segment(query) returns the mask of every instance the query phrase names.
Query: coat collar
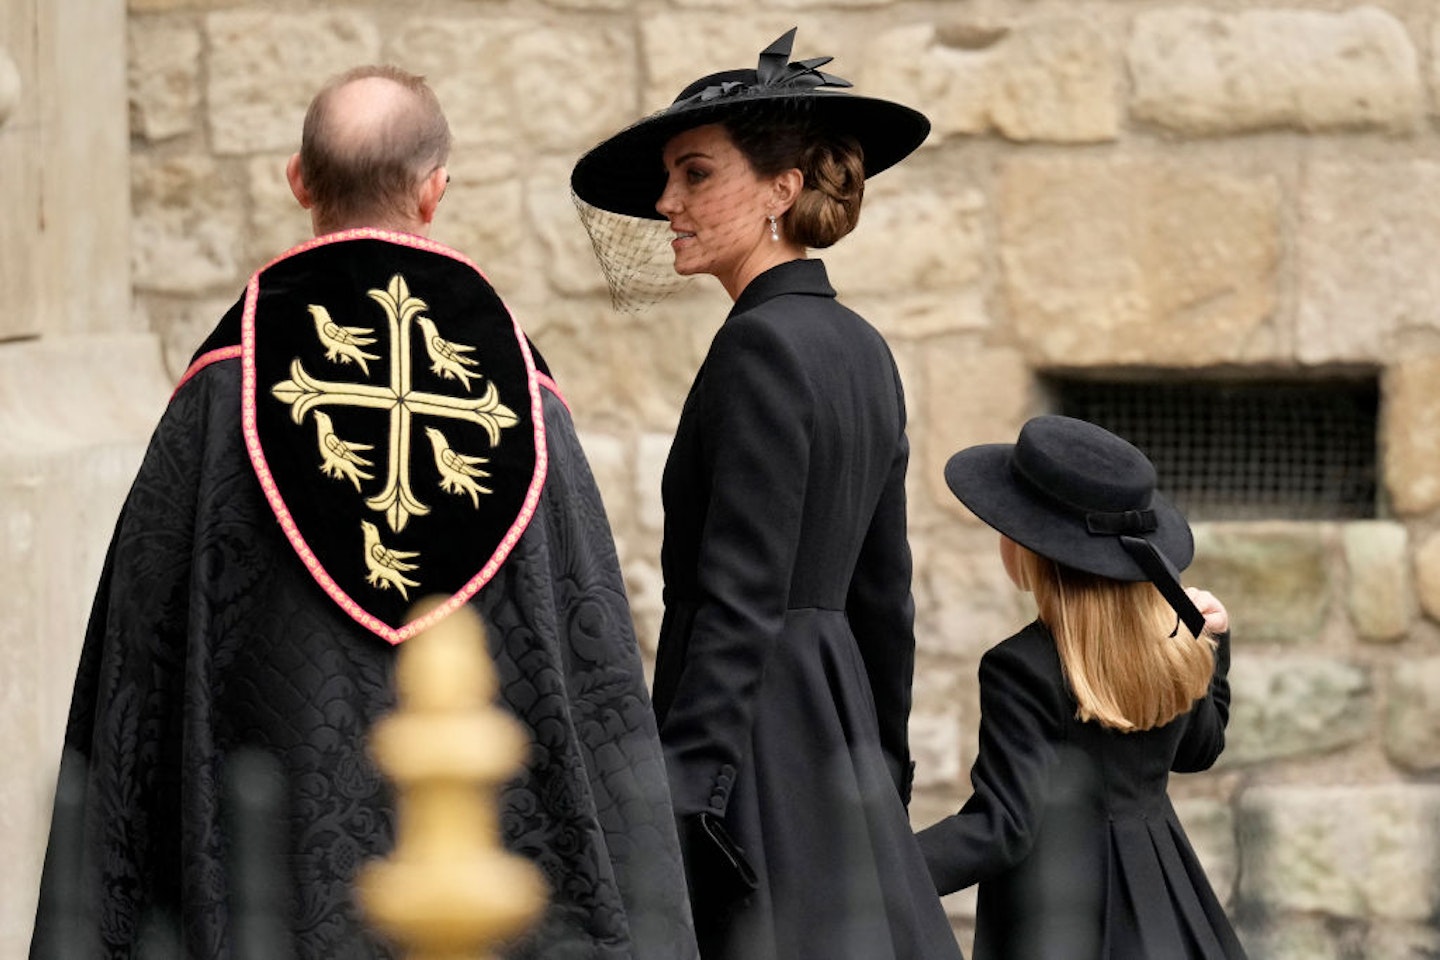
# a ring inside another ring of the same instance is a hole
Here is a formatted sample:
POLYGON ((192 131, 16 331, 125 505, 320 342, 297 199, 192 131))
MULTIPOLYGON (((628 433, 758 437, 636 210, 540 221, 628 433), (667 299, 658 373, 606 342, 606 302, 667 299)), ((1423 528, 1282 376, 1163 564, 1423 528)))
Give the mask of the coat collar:
POLYGON ((729 315, 733 316, 753 309, 765 301, 787 294, 811 295, 835 298, 836 292, 829 282, 825 267, 822 260, 803 258, 776 265, 752 279, 736 300, 729 315))

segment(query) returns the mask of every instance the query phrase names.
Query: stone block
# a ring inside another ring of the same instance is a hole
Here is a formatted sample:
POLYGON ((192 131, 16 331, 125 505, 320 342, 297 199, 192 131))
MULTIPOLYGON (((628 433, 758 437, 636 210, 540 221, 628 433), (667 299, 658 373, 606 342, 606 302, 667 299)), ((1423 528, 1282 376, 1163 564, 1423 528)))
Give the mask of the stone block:
POLYGON ((999 236, 1004 295, 1015 332, 1027 355, 1040 363, 1070 366, 1146 364, 1170 367, 1259 361, 1283 356, 1283 346, 1269 323, 1276 308, 1280 242, 1280 195, 1274 177, 1238 174, 1207 164, 1151 161, 1122 157, 1014 157, 1004 160, 998 187, 999 236))
MULTIPOLYGON (((538 235, 545 275, 551 288, 567 296, 608 296, 608 287, 590 239, 583 225, 569 186, 569 173, 573 160, 561 162, 543 162, 527 180, 525 195, 527 221, 538 235)), ((656 235, 664 237, 665 247, 655 247, 663 258, 665 268, 672 274, 673 255, 668 245, 670 234, 666 223, 663 232, 656 235)))
POLYGON ((652 671, 664 613, 663 592, 663 579, 658 560, 661 545, 657 539, 645 539, 633 545, 626 555, 631 558, 626 561, 623 570, 628 600, 634 620, 637 638, 648 674, 652 671))
POLYGON ((23 86, 17 65, 7 50, 0 46, 0 127, 4 126, 20 105, 23 86))
POLYGON ((1021 593, 1008 578, 998 555, 998 535, 988 528, 954 524, 935 531, 914 549, 914 590, 917 609, 917 648, 928 654, 967 658, 977 662, 984 651, 1019 630, 1035 616, 1029 595, 1021 593))
POLYGON ((998 134, 1014 141, 1079 143, 1115 140, 1119 132, 1121 75, 1116 43, 1096 18, 1057 16, 1028 19, 1006 26, 918 23, 887 29, 875 37, 862 59, 864 66, 858 81, 869 94, 898 100, 923 110, 932 121, 932 136, 998 134))
MULTIPOLYGON (((909 724, 910 749, 916 766, 914 786, 916 790, 926 789, 946 792, 957 809, 969 791, 963 736, 966 729, 962 689, 974 685, 972 678, 962 678, 959 671, 950 666, 932 666, 916 670, 913 692, 914 702, 909 724)), ((968 730, 973 734, 975 725, 973 718, 968 730)))
POLYGON ((624 437, 602 428, 588 428, 579 432, 586 458, 601 494, 622 567, 635 560, 645 559, 632 554, 633 542, 626 534, 635 527, 634 482, 633 478, 631 446, 624 437))
POLYGON ((728 300, 716 284, 712 291, 697 284, 683 294, 654 306, 637 319, 618 315, 602 302, 551 297, 546 307, 550 317, 536 342, 582 422, 612 419, 642 429, 671 431, 713 331, 728 311, 728 300))
POLYGON ((1241 896, 1256 908, 1271 913, 1299 912, 1372 922, 1425 922, 1440 908, 1440 887, 1435 882, 1435 864, 1440 853, 1440 786, 1414 784, 1335 787, 1269 786, 1251 788, 1243 793, 1238 804, 1238 828, 1242 843, 1241 896))
POLYGON ((978 289, 984 273, 986 204, 983 193, 961 182, 952 188, 930 176, 913 175, 902 165, 867 184, 858 228, 831 249, 817 252, 834 272, 833 280, 846 296, 879 295, 889 297, 941 291, 950 292, 978 289))
POLYGON ((1343 528, 1343 545, 1349 576, 1347 598, 1351 622, 1361 640, 1384 642, 1399 640, 1406 636, 1416 613, 1416 603, 1408 553, 1409 539, 1404 525, 1389 521, 1347 523, 1343 528))
POLYGON ((619 27, 569 26, 563 28, 521 17, 487 17, 482 20, 455 18, 415 18, 391 41, 400 63, 429 77, 449 119, 457 144, 524 145, 576 154, 638 118, 633 92, 638 87, 633 40, 629 31, 619 27))
POLYGON ((1319 657, 1259 657, 1242 653, 1233 654, 1230 674, 1231 706, 1226 748, 1217 765, 1228 769, 1243 764, 1270 763, 1287 758, 1316 756, 1362 742, 1371 734, 1375 701, 1370 679, 1362 669, 1343 660, 1319 657))
POLYGON ((532 270, 535 259, 533 231, 526 228, 525 196, 523 179, 513 176, 490 179, 484 162, 479 177, 473 173, 465 157, 457 157, 449 168, 451 179, 431 231, 432 238, 462 252, 476 263, 513 310, 530 288, 540 286, 544 280, 532 270))
POLYGON ((1381 470, 1393 509, 1402 516, 1426 513, 1440 506, 1440 393, 1434 386, 1440 379, 1440 357, 1410 354, 1395 358, 1382 376, 1381 470))
POLYGON ((1334 929, 1334 921, 1326 916, 1289 914, 1283 917, 1256 918, 1251 926, 1240 923, 1237 930, 1249 955, 1257 960, 1344 960, 1357 954, 1344 952, 1340 936, 1334 929))
POLYGON ((990 442, 1014 442, 1023 423, 1033 412, 1034 373, 1019 353, 1011 349, 976 346, 972 341, 937 337, 928 344, 922 360, 923 394, 909 400, 913 432, 923 432, 923 459, 912 458, 911 471, 920 471, 932 505, 939 505, 946 515, 976 521, 947 488, 943 474, 945 463, 954 452, 974 444, 990 442))
POLYGON ((340 9, 300 13, 239 9, 213 13, 204 18, 208 55, 206 97, 212 146, 216 153, 227 154, 267 151, 293 151, 299 148, 303 118, 309 103, 328 79, 351 67, 379 61, 382 38, 370 16, 340 9))
POLYGON ((1432 919, 1426 922, 1396 923, 1392 922, 1372 925, 1365 930, 1363 943, 1358 954, 1369 960, 1426 960, 1440 955, 1440 931, 1432 919))
POLYGON ((841 9, 846 8, 877 8, 900 3, 902 0, 768 0, 768 4, 773 7, 806 9, 811 8, 841 9))
POLYGON ((851 296, 849 281, 854 274, 865 270, 858 262, 850 270, 830 269, 830 277, 844 303, 861 314, 879 330, 895 351, 906 343, 923 344, 934 338, 956 333, 984 331, 994 326, 997 321, 989 315, 984 286, 980 283, 945 292, 914 293, 899 289, 888 295, 881 291, 851 296))
POLYGON ((213 330, 227 311, 243 293, 242 285, 237 284, 232 295, 202 298, 178 297, 141 294, 136 301, 136 313, 144 322, 144 326, 159 337, 163 354, 164 366, 171 384, 177 383, 188 367, 194 353, 213 330))
POLYGON ((128 79, 130 122, 132 134, 153 142, 191 133, 197 129, 200 98, 200 66, 201 38, 198 30, 190 26, 152 18, 131 20, 128 29, 128 79))
POLYGON ((587 149, 638 118, 637 107, 629 92, 639 88, 633 33, 626 27, 571 26, 564 29, 538 25, 520 35, 498 66, 512 79, 517 120, 525 142, 546 149, 574 151, 587 149), (603 68, 603 79, 596 74, 603 68))
POLYGON ((1238 648, 1262 642, 1293 646, 1307 644, 1318 635, 1327 617, 1332 588, 1328 560, 1330 529, 1318 524, 1277 523, 1195 523, 1195 560, 1184 576, 1185 584, 1209 590, 1222 600, 1230 615, 1233 635, 1238 648))
POLYGON ((293 247, 311 238, 313 229, 310 213, 299 205, 290 188, 285 169, 290 154, 263 154, 251 158, 245 163, 250 199, 248 221, 246 267, 252 272, 293 247))
POLYGON ((1277 128, 1322 131, 1359 129, 1404 132, 1416 130, 1423 119, 1424 95, 1414 43, 1399 19, 1376 6, 1360 6, 1337 13, 1285 9, 1220 12, 1189 5, 1143 11, 1136 16, 1127 54, 1133 85, 1131 112, 1136 119, 1187 135, 1230 134, 1277 128))
POLYGON ((632 490, 635 506, 635 514, 641 528, 653 532, 663 532, 664 520, 664 507, 661 493, 663 476, 673 438, 673 434, 651 433, 646 432, 639 437, 635 466, 635 484, 632 490))
POLYGON ((237 286, 246 272, 243 258, 245 223, 243 192, 230 182, 214 159, 202 154, 163 156, 143 153, 132 158, 131 174, 134 215, 132 225, 132 275, 136 290, 180 294, 202 294, 215 286, 237 286))
POLYGON ((667 107, 689 83, 711 73, 738 68, 755 68, 759 52, 778 36, 799 25, 792 60, 821 56, 835 56, 836 60, 822 69, 853 81, 861 58, 850 52, 833 19, 818 21, 770 10, 758 10, 743 17, 733 15, 727 6, 707 2, 703 11, 647 16, 640 21, 641 58, 645 65, 645 80, 639 110, 632 119, 667 107))
POLYGON ((571 10, 623 10, 628 9, 633 5, 633 0, 543 0, 549 5, 560 9, 571 10))
POLYGON ((1440 276, 1432 267, 1440 257, 1440 164, 1426 159, 1373 161, 1318 161, 1307 164, 1300 187, 1296 244, 1298 256, 1297 356, 1304 363, 1384 361, 1396 357, 1407 333, 1440 330, 1440 276))
POLYGON ((169 390, 154 336, 93 334, 74 337, 59 335, 0 345, 0 563, 8 573, 7 589, 0 592, 0 729, 4 730, 7 776, 0 780, 0 855, 7 867, 0 875, 0 954, 23 957, 32 928, 55 783, 75 671, 91 603, 114 522, 169 390))
POLYGON ((1425 537, 1416 553, 1415 566, 1416 590, 1420 606, 1430 619, 1440 621, 1440 533, 1431 533, 1425 537))
POLYGON ((1420 659, 1408 659, 1391 667, 1384 716, 1383 743, 1387 756, 1397 765, 1416 773, 1433 773, 1440 769, 1440 658, 1428 657, 1420 659))
POLYGON ((234 0, 127 0, 128 11, 132 14, 165 13, 226 8, 234 5, 234 0))

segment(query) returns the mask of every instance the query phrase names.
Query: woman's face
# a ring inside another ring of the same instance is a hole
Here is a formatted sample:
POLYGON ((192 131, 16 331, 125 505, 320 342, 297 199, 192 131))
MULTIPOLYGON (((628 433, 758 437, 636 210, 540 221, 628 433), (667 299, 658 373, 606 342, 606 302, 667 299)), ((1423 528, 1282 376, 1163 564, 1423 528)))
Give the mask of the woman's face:
POLYGON ((747 159, 720 124, 709 124, 682 132, 669 140, 662 155, 668 181, 655 208, 671 222, 675 270, 682 275, 709 274, 716 276, 734 297, 752 277, 775 263, 796 256, 792 244, 772 241, 767 217, 784 213, 784 207, 777 209, 776 179, 757 176, 747 159))

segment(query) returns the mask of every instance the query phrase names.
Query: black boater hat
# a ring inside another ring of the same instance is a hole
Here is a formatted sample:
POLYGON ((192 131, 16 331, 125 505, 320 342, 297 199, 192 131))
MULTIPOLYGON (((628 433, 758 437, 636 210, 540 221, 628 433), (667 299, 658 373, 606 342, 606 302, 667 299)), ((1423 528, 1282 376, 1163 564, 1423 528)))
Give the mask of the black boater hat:
POLYGON ((916 110, 887 100, 852 95, 837 89, 851 86, 850 82, 817 69, 834 58, 824 57, 788 63, 797 28, 793 28, 761 52, 757 68, 729 70, 705 76, 686 87, 669 107, 645 118, 610 137, 581 157, 571 175, 573 193, 591 206, 622 215, 655 220, 664 219, 654 208, 667 180, 661 157, 666 143, 679 132, 719 120, 738 110, 774 107, 794 109, 796 116, 805 116, 824 130, 855 137, 863 149, 865 177, 870 177, 900 161, 922 143, 930 130, 929 120, 916 110))
POLYGON ((946 483, 959 500, 989 526, 1036 553, 1078 570, 1123 581, 1152 581, 1196 637, 1204 629, 1204 619, 1180 584, 1178 571, 1189 565, 1195 551, 1191 531, 1182 513, 1156 490, 1156 473, 1150 461, 1132 444, 1093 423, 1049 414, 1028 420, 1014 444, 985 444, 964 449, 950 457, 945 468, 946 483))

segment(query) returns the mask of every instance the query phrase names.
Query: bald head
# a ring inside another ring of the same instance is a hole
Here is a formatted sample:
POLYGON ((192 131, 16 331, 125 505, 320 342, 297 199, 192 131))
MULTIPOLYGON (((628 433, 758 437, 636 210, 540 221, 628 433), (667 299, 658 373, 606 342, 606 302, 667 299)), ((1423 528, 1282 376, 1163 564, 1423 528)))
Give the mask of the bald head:
POLYGON ((292 188, 302 181, 295 194, 312 210, 318 233, 362 225, 409 230, 420 214, 425 186, 447 162, 451 143, 448 125, 435 96, 422 78, 391 66, 358 67, 332 80, 314 97, 305 119, 300 153, 292 161, 292 188))

